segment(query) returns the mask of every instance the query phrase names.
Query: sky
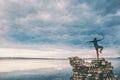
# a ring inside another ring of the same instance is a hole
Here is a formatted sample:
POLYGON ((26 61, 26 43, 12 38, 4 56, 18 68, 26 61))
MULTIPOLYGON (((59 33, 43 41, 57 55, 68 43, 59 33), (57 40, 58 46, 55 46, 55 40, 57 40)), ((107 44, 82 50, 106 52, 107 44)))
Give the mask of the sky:
POLYGON ((0 11, 0 57, 56 57, 67 57, 71 56, 90 57, 94 57, 96 56, 93 44, 86 43, 87 41, 91 41, 95 37, 97 37, 97 39, 101 39, 104 35, 104 40, 98 43, 104 47, 103 53, 99 56, 106 57, 119 57, 120 55, 120 50, 119 52, 120 44, 120 0, 99 0, 101 1, 95 0, 43 0, 0 0, 0 6, 1 4, 0 11))

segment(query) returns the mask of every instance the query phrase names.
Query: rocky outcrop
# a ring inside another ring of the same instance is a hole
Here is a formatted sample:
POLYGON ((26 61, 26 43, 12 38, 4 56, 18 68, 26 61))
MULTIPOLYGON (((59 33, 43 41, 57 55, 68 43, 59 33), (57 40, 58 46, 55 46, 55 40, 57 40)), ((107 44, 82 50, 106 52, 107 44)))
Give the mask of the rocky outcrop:
POLYGON ((90 62, 84 62, 86 61, 82 59, 77 57, 73 57, 69 58, 69 59, 71 67, 72 65, 73 73, 70 79, 71 80, 118 80, 117 77, 118 76, 114 74, 113 70, 113 66, 110 64, 112 63, 107 61, 103 58, 98 59, 100 60, 95 59, 90 62))

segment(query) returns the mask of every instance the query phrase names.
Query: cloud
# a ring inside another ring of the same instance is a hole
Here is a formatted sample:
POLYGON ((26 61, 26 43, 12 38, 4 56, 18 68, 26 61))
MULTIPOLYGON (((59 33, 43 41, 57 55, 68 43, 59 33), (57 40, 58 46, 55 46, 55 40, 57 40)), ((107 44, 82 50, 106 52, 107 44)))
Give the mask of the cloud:
POLYGON ((97 10, 98 12, 98 14, 105 16, 105 15, 112 14, 116 13, 117 9, 118 11, 120 7, 119 5, 120 1, 116 0, 110 0, 112 1, 107 0, 103 0, 99 1, 95 0, 91 3, 93 7, 93 8, 97 10))
MULTIPOLYGON (((56 46, 46 45, 42 45, 41 48, 37 49, 36 50, 34 45, 34 48, 32 47, 31 51, 30 48, 26 49, 28 48, 24 49, 16 48, 17 49, 13 48, 14 49, 10 48, 12 49, 8 48, 0 48, 1 57, 21 57, 36 58, 67 58, 73 56, 77 56, 83 58, 95 58, 96 56, 95 50, 94 49, 84 48, 80 48, 82 49, 75 48, 64 46, 61 47, 63 48, 56 46)), ((102 54, 100 54, 100 57, 117 57, 119 56, 116 51, 117 50, 110 48, 108 48, 104 50, 102 54)))
POLYGON ((71 0, 67 1, 63 0, 50 0, 52 1, 46 0, 22 0, 18 2, 19 1, 13 0, 1 0, 0 3, 1 7, 0 8, 0 35, 0 39, 1 47, 11 47, 15 46, 28 45, 27 47, 34 45, 39 45, 39 46, 44 44, 55 45, 57 46, 62 45, 70 46, 80 48, 89 48, 94 46, 88 46, 90 45, 85 43, 90 40, 91 40, 95 37, 100 38, 102 38, 101 34, 105 36, 104 42, 103 40, 100 44, 106 47, 107 48, 115 47, 119 47, 120 42, 119 44, 120 37, 119 39, 120 16, 119 14, 120 12, 118 4, 119 2, 118 0, 114 0, 116 1, 114 3, 113 0, 109 1, 105 0, 98 1, 96 0, 92 1, 86 0, 71 0))

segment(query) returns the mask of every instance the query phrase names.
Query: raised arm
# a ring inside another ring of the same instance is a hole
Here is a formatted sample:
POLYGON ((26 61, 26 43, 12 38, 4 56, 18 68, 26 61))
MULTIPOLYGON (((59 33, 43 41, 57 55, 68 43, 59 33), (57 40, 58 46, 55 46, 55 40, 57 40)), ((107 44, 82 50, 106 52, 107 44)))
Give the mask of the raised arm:
POLYGON ((101 41, 105 38, 103 37, 104 38, 98 40, 96 41, 101 41))

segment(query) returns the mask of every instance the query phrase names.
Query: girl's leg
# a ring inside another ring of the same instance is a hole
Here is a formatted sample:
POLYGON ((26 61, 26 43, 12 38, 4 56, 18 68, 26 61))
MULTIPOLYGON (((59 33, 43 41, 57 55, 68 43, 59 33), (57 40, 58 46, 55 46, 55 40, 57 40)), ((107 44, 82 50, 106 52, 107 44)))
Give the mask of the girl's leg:
POLYGON ((97 59, 99 59, 98 47, 96 47, 96 49, 97 59))
POLYGON ((100 49, 100 53, 102 53, 103 47, 104 46, 98 46, 100 49))

